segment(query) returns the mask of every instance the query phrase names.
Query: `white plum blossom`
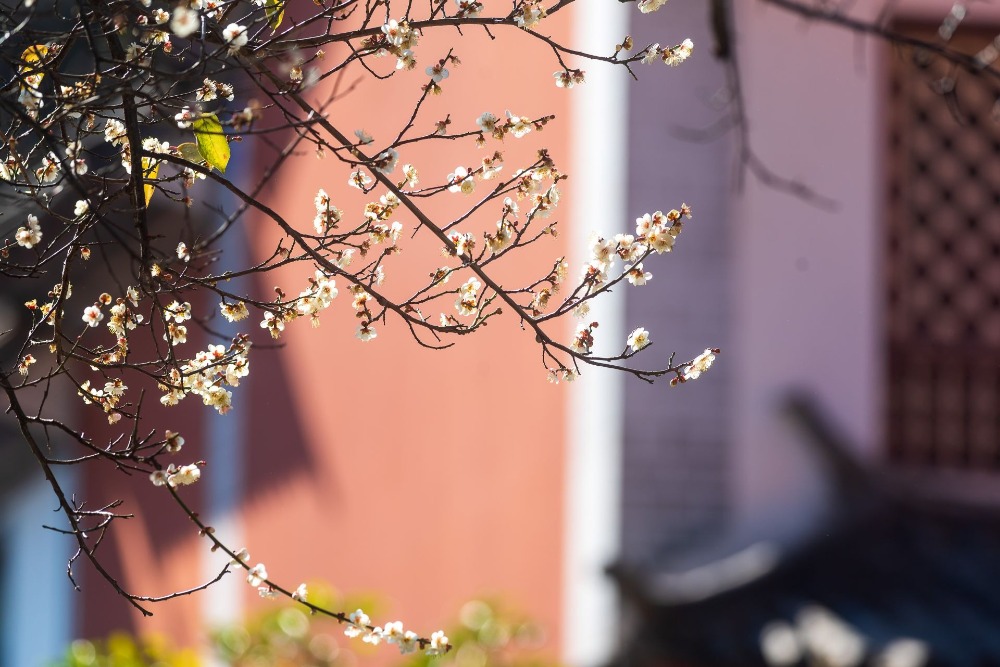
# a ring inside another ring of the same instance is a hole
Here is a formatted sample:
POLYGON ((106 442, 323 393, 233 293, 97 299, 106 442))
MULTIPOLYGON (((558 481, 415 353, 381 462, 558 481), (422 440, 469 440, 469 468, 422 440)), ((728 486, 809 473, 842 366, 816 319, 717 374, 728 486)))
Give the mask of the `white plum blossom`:
POLYGON ((113 118, 109 118, 106 122, 104 132, 105 140, 114 145, 120 145, 126 141, 126 130, 124 124, 120 120, 113 118))
POLYGON ((456 255, 459 257, 467 256, 471 257, 474 251, 476 242, 475 236, 471 233, 463 233, 456 231, 448 233, 449 240, 454 244, 454 249, 448 248, 445 249, 445 254, 450 255, 456 255))
POLYGON ((401 51, 411 49, 417 45, 419 37, 417 31, 411 29, 405 20, 399 21, 392 19, 380 27, 387 42, 401 51))
POLYGON ((260 323, 260 327, 268 330, 273 339, 278 339, 281 333, 285 328, 284 319, 280 316, 276 316, 272 311, 266 311, 264 314, 264 318, 260 323))
POLYGON ((42 166, 35 170, 36 177, 40 183, 44 184, 53 182, 57 180, 59 176, 61 168, 59 159, 54 153, 50 152, 42 158, 42 166))
POLYGON ((595 324, 591 325, 578 330, 569 348, 578 353, 585 354, 589 354, 594 343, 592 330, 595 324))
POLYGON ((219 98, 225 99, 228 101, 233 101, 235 94, 234 88, 229 84, 218 82, 208 78, 205 78, 201 87, 196 92, 196 99, 199 101, 213 101, 219 98))
POLYGON ((371 341, 378 336, 374 327, 371 323, 364 323, 359 325, 356 331, 356 337, 364 342, 371 341))
POLYGON ((234 23, 230 23, 223 31, 223 36, 229 46, 229 50, 232 54, 238 52, 241 48, 247 44, 248 40, 247 27, 234 23))
POLYGON ((526 0, 514 14, 515 21, 518 26, 524 29, 529 29, 536 25, 541 19, 545 18, 547 14, 545 9, 541 5, 540 0, 526 0))
POLYGON ((508 118, 508 124, 510 131, 515 138, 520 138, 532 131, 532 124, 529 119, 512 114, 509 110, 506 114, 508 118))
POLYGON ((501 172, 503 168, 503 157, 501 153, 497 152, 492 157, 484 157, 482 161, 483 166, 479 176, 484 180, 489 180, 493 178, 501 172))
POLYGON ((399 153, 394 149, 391 148, 384 151, 374 158, 373 169, 381 173, 388 174, 393 172, 399 159, 399 153))
POLYGON ((176 453, 180 451, 185 443, 184 439, 180 434, 170 430, 166 430, 164 435, 165 441, 164 448, 167 453, 176 453))
POLYGON ((24 227, 19 227, 15 233, 15 240, 19 246, 29 249, 40 243, 42 238, 42 231, 37 216, 30 214, 27 217, 27 225, 24 227))
POLYGON ((404 164, 402 169, 405 179, 404 184, 410 187, 415 187, 419 182, 417 169, 411 164, 404 164))
POLYGON ((601 266, 606 271, 612 267, 616 256, 616 251, 617 245, 614 241, 608 240, 596 233, 591 235, 590 244, 591 258, 594 263, 601 266))
POLYGON ((652 273, 644 270, 642 263, 639 263, 627 271, 626 278, 633 286, 641 286, 646 284, 652 277, 652 273))
POLYGON ((654 228, 646 237, 649 247, 658 254, 671 251, 674 244, 675 238, 665 230, 658 228, 654 228))
POLYGON ((664 63, 670 66, 675 66, 679 65, 688 59, 691 55, 693 51, 693 41, 690 39, 685 39, 682 43, 674 47, 666 49, 662 52, 662 59, 664 63))
POLYGON ((348 184, 353 187, 364 190, 372 183, 372 179, 362 169, 356 169, 351 175, 348 181, 348 184))
POLYGON ((483 8, 483 4, 477 0, 455 0, 455 2, 458 7, 456 12, 459 17, 475 18, 475 17, 479 16, 483 8))
POLYGON ((449 70, 444 67, 444 60, 434 65, 427 67, 425 71, 428 76, 430 76, 434 83, 438 83, 449 77, 449 70))
POLYGON ((667 0, 638 0, 638 7, 641 13, 650 13, 656 11, 666 4, 667 0))
POLYGON ((476 123, 482 132, 489 134, 493 133, 496 127, 496 125, 499 119, 491 113, 485 112, 476 119, 476 123))
POLYGON ((614 240, 616 247, 615 252, 623 261, 631 263, 636 261, 647 250, 644 244, 636 242, 634 236, 626 234, 616 234, 614 240))
POLYGON ((87 215, 90 211, 90 206, 89 201, 83 199, 77 200, 74 206, 74 216, 78 219, 80 219, 87 215))
POLYGON ((585 82, 585 73, 581 70, 560 70, 553 73, 557 87, 569 89, 577 85, 585 82))
POLYGON ((418 642, 419 636, 414 632, 407 629, 397 643, 401 654, 406 654, 414 652, 418 646, 418 642))
POLYGON ((388 42, 396 46, 400 46, 403 42, 404 38, 404 30, 396 19, 392 19, 380 27, 388 42))
POLYGON ((354 638, 368 632, 368 627, 371 623, 369 616, 363 612, 360 608, 355 611, 350 613, 348 617, 349 623, 343 633, 350 638, 354 638))
POLYGON ((627 344, 633 352, 637 352, 650 344, 649 336, 649 332, 643 328, 639 327, 632 331, 627 338, 627 344))
POLYGON ((416 65, 416 60, 413 50, 407 49, 401 52, 397 59, 396 68, 398 70, 406 70, 408 71, 414 69, 416 65))
POLYGON ((383 638, 386 642, 398 644, 404 637, 404 629, 401 621, 399 621, 386 623, 382 632, 383 638))
POLYGON ((291 594, 292 599, 304 602, 307 601, 308 593, 307 585, 305 583, 301 583, 291 594))
POLYGON ((191 111, 190 107, 184 106, 181 111, 174 115, 174 120, 179 129, 186 129, 190 127, 192 122, 197 116, 197 114, 191 111))
POLYGON ((474 277, 470 277, 458 290, 458 297, 455 303, 456 310, 463 316, 470 316, 475 315, 479 308, 478 299, 478 293, 482 286, 478 279, 474 277))
POLYGON ((429 644, 425 652, 428 655, 441 655, 448 651, 449 645, 449 638, 445 635, 443 631, 436 631, 431 635, 429 644))
POLYGON ((220 303, 220 308, 225 319, 230 322, 235 322, 247 318, 249 315, 249 311, 244 302, 241 301, 234 304, 225 303, 225 302, 220 303))
POLYGON ((250 557, 249 550, 245 547, 234 553, 235 558, 231 560, 231 565, 245 565, 249 563, 250 557))
POLYGON ((69 162, 71 170, 75 175, 81 176, 86 174, 89 169, 87 164, 80 154, 82 146, 80 141, 69 141, 66 146, 65 150, 67 161, 69 162))
POLYGON ((100 305, 95 303, 93 306, 89 306, 84 309, 82 320, 90 327, 97 327, 104 318, 104 316, 100 309, 100 305))
POLYGON ((179 259, 185 262, 189 262, 191 258, 190 250, 184 242, 179 242, 176 249, 176 253, 179 259))
POLYGON ((448 183, 449 181, 448 191, 453 192, 460 192, 464 194, 471 194, 475 188, 475 180, 468 170, 464 167, 458 166, 453 173, 448 174, 448 183))
POLYGON ((333 205, 329 196, 323 189, 320 189, 314 199, 316 214, 313 222, 316 233, 321 235, 326 233, 337 225, 342 218, 343 213, 340 209, 333 205))
POLYGON ((336 266, 341 269, 345 269, 350 265, 353 260, 355 251, 352 247, 341 251, 335 262, 336 266))
POLYGON ((187 342, 187 328, 186 326, 173 323, 168 323, 166 331, 163 336, 164 340, 168 341, 173 345, 179 345, 187 342))
POLYGON ((682 377, 684 381, 698 379, 702 373, 708 370, 714 362, 716 357, 716 350, 709 348, 699 355, 684 369, 682 377))
POLYGON ((168 321, 172 318, 176 324, 180 324, 190 319, 192 315, 191 313, 192 309, 190 302, 181 303, 175 300, 166 306, 164 315, 168 321))
POLYGON ((172 474, 168 474, 166 482, 169 486, 173 487, 193 484, 199 480, 201 473, 198 464, 189 464, 178 468, 172 474))

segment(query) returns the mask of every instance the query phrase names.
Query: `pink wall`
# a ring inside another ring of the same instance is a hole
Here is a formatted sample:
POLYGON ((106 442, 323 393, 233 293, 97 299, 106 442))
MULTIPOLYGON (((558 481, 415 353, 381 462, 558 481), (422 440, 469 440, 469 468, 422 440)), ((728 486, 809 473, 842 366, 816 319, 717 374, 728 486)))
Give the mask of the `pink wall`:
MULTIPOLYGON (((540 621, 550 635, 549 651, 558 648, 563 480, 563 387, 548 385, 531 337, 509 318, 496 321, 476 337, 460 340, 454 349, 436 353, 418 347, 398 321, 378 328, 378 339, 366 344, 357 340, 347 287, 339 280, 342 293, 315 331, 302 321, 289 326, 282 350, 265 353, 280 361, 282 375, 251 376, 250 401, 232 415, 259 418, 248 458, 248 502, 243 516, 250 551, 281 581, 325 579, 344 592, 378 592, 386 601, 378 622, 399 618, 419 632, 428 632, 453 621, 462 602, 483 595, 496 595, 540 621), (271 448, 266 461, 251 453, 254 447, 271 448), (275 464, 286 469, 280 476, 270 474, 275 464), (286 448, 292 461, 281 461, 286 448)), ((567 161, 567 96, 546 76, 524 76, 514 64, 549 57, 526 38, 513 32, 492 43, 483 32, 468 31, 455 50, 464 65, 452 68, 440 98, 432 98, 417 123, 425 131, 450 112, 454 128, 471 129, 482 111, 538 116, 554 112, 561 123, 522 139, 475 149, 470 142, 403 152, 401 161, 417 164, 423 185, 439 182, 458 165, 475 165, 488 149, 505 151, 505 176, 532 159, 538 147, 547 146, 558 163, 567 161)), ((331 109, 330 118, 348 134, 361 127, 383 142, 405 117, 425 80, 423 67, 445 54, 456 35, 450 32, 424 35, 418 50, 419 71, 398 76, 395 87, 363 78, 357 89, 331 109)), ((316 190, 322 186, 349 215, 356 215, 362 199, 346 187, 347 173, 331 156, 321 162, 309 155, 273 182, 269 195, 296 224, 311 225, 316 190)), ((408 272, 423 276, 447 261, 439 255, 440 243, 424 233, 409 241, 414 219, 399 215, 407 230, 403 253, 386 264, 388 290, 394 277, 408 272)), ((305 284, 305 266, 276 274, 275 278, 290 294, 305 284)), ((527 255, 539 267, 565 252, 561 239, 527 255)), ((474 201, 456 193, 428 210, 443 217, 474 201)), ((275 237, 259 225, 254 233, 254 249, 261 253, 271 250, 275 237)), ((465 228, 481 230, 494 225, 498 211, 491 208, 465 228)), ((545 26, 558 35, 566 32, 567 11, 545 26)))

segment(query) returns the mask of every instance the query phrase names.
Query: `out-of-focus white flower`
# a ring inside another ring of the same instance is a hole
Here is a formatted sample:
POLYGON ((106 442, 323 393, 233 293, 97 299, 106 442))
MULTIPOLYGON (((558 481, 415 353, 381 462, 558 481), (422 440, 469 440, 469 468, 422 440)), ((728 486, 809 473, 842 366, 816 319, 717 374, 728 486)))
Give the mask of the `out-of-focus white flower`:
POLYGON ((179 5, 174 8, 170 24, 170 28, 174 35, 180 38, 187 38, 201 27, 201 17, 197 12, 183 5, 179 5))
POLYGON ((248 584, 254 587, 261 586, 268 578, 266 567, 263 563, 259 563, 248 571, 247 580, 248 584))
POLYGON ((248 43, 247 27, 234 23, 230 23, 223 31, 223 36, 229 46, 229 50, 232 54, 237 52, 248 43))

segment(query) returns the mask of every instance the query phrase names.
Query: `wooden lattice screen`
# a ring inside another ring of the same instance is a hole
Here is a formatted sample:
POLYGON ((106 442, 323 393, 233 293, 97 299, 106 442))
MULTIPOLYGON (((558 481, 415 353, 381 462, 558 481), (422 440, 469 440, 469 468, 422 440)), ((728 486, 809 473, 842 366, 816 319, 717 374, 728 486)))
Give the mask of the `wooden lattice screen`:
MULTIPOLYGON (((887 268, 888 296, 886 318, 887 348, 887 431, 889 460, 908 465, 974 469, 1000 469, 1000 119, 994 117, 999 82, 981 76, 955 74, 955 89, 950 95, 946 69, 938 62, 920 63, 913 53, 896 53, 892 59, 891 84, 887 107, 890 125, 887 268)), ((965 30, 965 38, 973 53, 991 40, 997 31, 977 34, 965 30)))

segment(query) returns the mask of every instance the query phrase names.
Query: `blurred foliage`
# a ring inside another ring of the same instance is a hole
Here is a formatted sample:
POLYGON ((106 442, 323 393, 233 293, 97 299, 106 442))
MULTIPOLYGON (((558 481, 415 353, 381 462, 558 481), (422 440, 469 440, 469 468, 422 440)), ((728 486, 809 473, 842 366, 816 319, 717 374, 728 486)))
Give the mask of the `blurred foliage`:
POLYGON ((474 599, 463 606, 459 615, 459 622, 446 630, 453 649, 444 655, 432 657, 421 653, 410 656, 401 663, 401 667, 556 667, 557 663, 546 656, 540 651, 546 639, 542 628, 530 620, 506 610, 501 604, 474 599))
MULTIPOLYGON (((393 646, 372 647, 343 635, 343 626, 335 620, 310 614, 302 606, 292 604, 269 610, 245 623, 225 628, 212 634, 211 651, 223 665, 234 667, 356 667, 355 652, 371 655, 386 650, 396 659, 393 646)), ((505 610, 500 604, 476 600, 463 605, 457 623, 445 630, 453 648, 444 656, 430 657, 421 653, 397 657, 397 667, 557 667, 539 651, 546 641, 541 628, 529 620, 505 610)), ((205 661, 196 649, 177 649, 162 637, 136 638, 117 632, 104 640, 77 640, 72 643, 63 659, 50 667, 205 667, 205 661)), ((322 586, 310 585, 309 601, 327 608, 363 608, 374 616, 380 606, 371 599, 340 599, 322 586)))
POLYGON ((145 638, 139 641, 124 633, 114 633, 105 640, 95 641, 79 639, 71 644, 64 659, 55 665, 59 667, 202 667, 202 663, 196 652, 190 649, 173 649, 161 638, 145 638))

